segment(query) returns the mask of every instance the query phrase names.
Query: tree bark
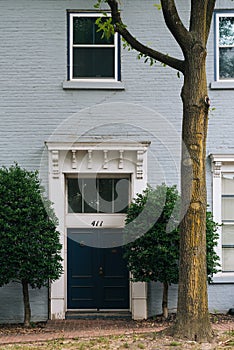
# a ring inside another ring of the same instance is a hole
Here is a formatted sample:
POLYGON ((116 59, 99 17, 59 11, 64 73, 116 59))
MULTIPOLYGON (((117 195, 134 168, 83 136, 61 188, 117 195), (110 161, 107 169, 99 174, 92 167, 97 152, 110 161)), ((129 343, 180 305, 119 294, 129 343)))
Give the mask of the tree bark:
POLYGON ((184 84, 181 95, 183 101, 182 154, 181 170, 182 212, 186 213, 181 222, 180 229, 181 234, 180 241, 179 287, 178 292, 178 299, 177 316, 174 333, 179 336, 197 341, 209 341, 212 335, 208 309, 206 259, 206 152, 206 144, 209 104, 209 99, 207 95, 206 70, 206 50, 200 43, 195 41, 187 55, 185 66, 184 84))
POLYGON ((163 293, 162 308, 163 316, 166 320, 168 317, 168 289, 169 285, 168 287, 168 282, 163 282, 163 293))
POLYGON ((30 327, 31 315, 31 311, 29 297, 28 282, 26 280, 22 280, 23 297, 24 305, 24 326, 26 327, 30 327))
POLYGON ((117 0, 107 0, 111 10, 114 27, 132 47, 147 56, 166 64, 171 67, 176 69, 184 74, 184 84, 181 95, 183 103, 182 151, 181 172, 181 181, 182 213, 186 213, 181 222, 179 281, 177 316, 174 332, 177 336, 195 340, 210 340, 212 332, 209 320, 206 273, 206 171, 205 167, 206 155, 206 144, 209 104, 209 99, 207 93, 206 70, 206 46, 211 24, 212 16, 216 0, 191 0, 190 23, 189 30, 183 25, 176 8, 175 0, 160 0, 166 25, 180 46, 184 56, 184 61, 173 58, 168 59, 160 52, 144 46, 132 36, 126 28, 121 19, 117 0))

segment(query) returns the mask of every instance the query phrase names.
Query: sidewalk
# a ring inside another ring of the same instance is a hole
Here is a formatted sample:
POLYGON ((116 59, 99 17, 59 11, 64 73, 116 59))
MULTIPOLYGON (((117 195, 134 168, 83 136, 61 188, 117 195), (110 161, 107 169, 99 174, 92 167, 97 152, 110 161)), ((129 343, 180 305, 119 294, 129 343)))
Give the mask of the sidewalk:
MULTIPOLYGON (((23 329, 17 333, 10 332, 9 334, 0 334, 0 345, 3 345, 15 343, 28 343, 41 342, 60 338, 67 339, 78 338, 93 337, 126 334, 158 332, 168 327, 170 324, 162 324, 152 321, 144 321, 138 322, 130 320, 126 321, 127 320, 93 319, 88 320, 64 320, 48 321, 44 328, 32 330, 32 332, 27 332, 23 333, 23 329)), ((217 331, 234 331, 234 319, 233 322, 228 322, 212 324, 212 328, 217 331)))

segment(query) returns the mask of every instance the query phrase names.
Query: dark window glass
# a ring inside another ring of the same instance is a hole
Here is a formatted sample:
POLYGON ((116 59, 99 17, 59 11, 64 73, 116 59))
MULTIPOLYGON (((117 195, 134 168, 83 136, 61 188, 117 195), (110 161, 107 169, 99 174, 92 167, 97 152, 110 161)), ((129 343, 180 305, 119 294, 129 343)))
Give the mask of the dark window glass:
POLYGON ((83 179, 83 194, 84 208, 84 212, 87 213, 96 213, 97 211, 97 203, 98 199, 97 192, 97 188, 96 179, 94 178, 92 179, 83 179))
POLYGON ((220 48, 219 51, 219 65, 220 79, 233 79, 234 77, 234 47, 230 48, 220 48))
POLYGON ((225 46, 234 45, 234 17, 220 17, 219 22, 219 45, 221 46, 225 46))
POLYGON ((116 178, 108 179, 100 178, 96 179, 88 178, 76 179, 68 178, 67 185, 68 183, 68 213, 124 213, 127 211, 129 200, 129 180, 125 178, 116 179, 116 178))
POLYGON ((109 213, 113 212, 112 206, 113 198, 113 179, 99 179, 99 211, 105 213, 109 213))
MULTIPOLYGON (((94 22, 98 19, 95 17, 75 17, 73 20, 73 44, 83 44, 88 45, 95 44, 102 45, 109 44, 113 44, 114 42, 114 37, 112 36, 108 39, 105 37, 103 37, 103 33, 102 31, 98 32, 98 26, 94 22)), ((104 17, 101 21, 105 21, 104 17)))
POLYGON ((72 178, 68 179, 68 213, 69 213, 76 212, 74 213, 82 212, 82 193, 78 183, 78 179, 70 179, 72 178))
POLYGON ((127 211, 129 200, 129 181, 126 179, 114 179, 114 212, 118 213, 124 213, 127 211))
POLYGON ((73 77, 76 78, 114 78, 114 48, 74 48, 73 55, 73 77))

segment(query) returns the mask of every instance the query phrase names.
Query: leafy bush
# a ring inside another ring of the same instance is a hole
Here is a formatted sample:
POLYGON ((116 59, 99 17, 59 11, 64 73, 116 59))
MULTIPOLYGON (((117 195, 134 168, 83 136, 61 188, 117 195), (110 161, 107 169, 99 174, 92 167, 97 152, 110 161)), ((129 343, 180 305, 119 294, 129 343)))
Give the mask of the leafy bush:
POLYGON ((21 168, 16 164, 8 169, 4 167, 0 169, 0 287, 8 283, 13 280, 22 283, 24 302, 24 312, 25 310, 24 322, 27 326, 30 324, 31 312, 29 300, 28 285, 34 288, 40 288, 43 286, 48 286, 48 282, 58 279, 62 272, 60 251, 62 247, 59 241, 59 233, 56 229, 57 220, 54 213, 50 202, 45 196, 43 187, 41 187, 37 172, 30 172, 21 168))
MULTIPOLYGON (((180 238, 179 229, 180 196, 175 186, 167 186, 163 184, 154 189, 149 187, 141 194, 137 195, 130 205, 127 213, 125 233, 129 243, 125 246, 125 252, 124 256, 127 261, 129 270, 132 272, 134 281, 148 282, 151 281, 159 281, 164 285, 162 306, 164 318, 168 316, 168 308, 167 304, 168 294, 168 286, 173 283, 178 283, 179 243, 180 238), (140 221, 136 219, 140 217, 140 221)), ((207 211, 206 222, 207 244, 207 265, 208 281, 211 281, 213 274, 217 272, 218 261, 218 257, 214 250, 217 243, 218 236, 217 231, 218 226, 214 221, 211 213, 207 211)))

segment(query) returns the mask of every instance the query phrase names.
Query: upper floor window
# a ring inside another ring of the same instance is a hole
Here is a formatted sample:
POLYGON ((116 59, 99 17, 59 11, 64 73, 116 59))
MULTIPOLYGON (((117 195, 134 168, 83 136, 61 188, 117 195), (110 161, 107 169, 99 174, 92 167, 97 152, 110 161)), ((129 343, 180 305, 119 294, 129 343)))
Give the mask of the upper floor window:
POLYGON ((99 13, 69 13, 69 41, 68 74, 68 80, 85 81, 118 81, 119 79, 118 63, 119 59, 118 44, 118 34, 113 35, 109 38, 103 37, 103 33, 98 31, 98 27, 95 21, 101 16, 103 16, 102 22, 108 19, 108 18, 99 13))
POLYGON ((218 12, 215 14, 216 32, 216 81, 234 81, 234 13, 224 13, 218 12))

